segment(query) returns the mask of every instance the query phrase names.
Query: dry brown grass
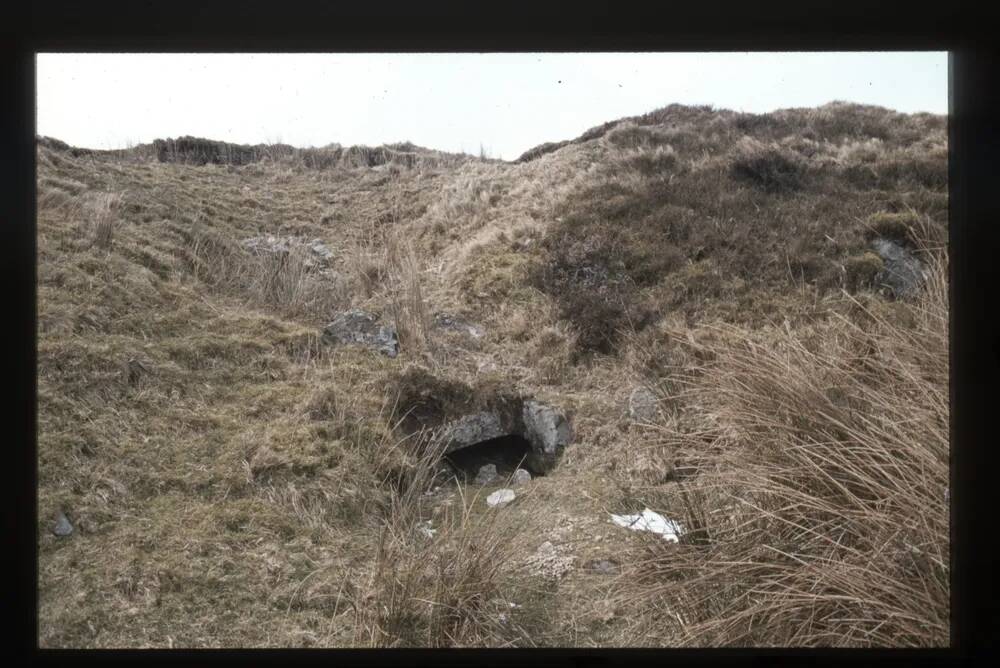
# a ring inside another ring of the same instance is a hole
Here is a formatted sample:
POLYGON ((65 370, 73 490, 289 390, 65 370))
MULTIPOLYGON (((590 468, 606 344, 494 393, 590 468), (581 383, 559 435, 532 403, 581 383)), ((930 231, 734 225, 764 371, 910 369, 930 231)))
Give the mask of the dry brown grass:
POLYGON ((401 238, 394 236, 389 239, 386 250, 387 254, 390 307, 400 341, 401 348, 415 354, 428 349, 432 346, 430 319, 422 288, 422 267, 411 243, 401 238))
POLYGON ((104 250, 109 249, 112 243, 117 219, 122 202, 122 195, 118 193, 98 193, 87 199, 84 217, 82 221, 82 236, 92 245, 104 250))
POLYGON ((528 633, 515 623, 501 624, 497 615, 510 609, 507 594, 512 586, 504 566, 511 558, 512 540, 518 529, 509 514, 498 508, 482 513, 480 493, 461 494, 458 507, 448 506, 435 516, 428 494, 436 484, 446 483, 438 465, 445 443, 432 435, 421 444, 421 452, 405 480, 394 489, 378 532, 377 548, 371 566, 344 585, 345 596, 355 615, 354 643, 372 647, 420 646, 424 647, 505 646, 518 641, 531 643, 528 633))
POLYGON ((287 314, 319 314, 322 318, 347 305, 349 301, 345 286, 338 276, 323 275, 306 247, 297 245, 286 251, 253 253, 233 240, 206 226, 196 219, 189 235, 189 251, 190 271, 198 279, 218 290, 245 297, 250 303, 275 307, 287 314))
POLYGON ((681 632, 684 644, 703 646, 945 646, 949 642, 948 399, 948 304, 945 260, 938 255, 921 301, 905 306, 906 318, 891 318, 855 301, 856 315, 823 325, 812 332, 780 329, 762 337, 731 328, 724 330, 724 342, 708 346, 715 359, 691 384, 695 401, 715 424, 693 448, 690 435, 668 427, 665 439, 695 462, 701 473, 691 481, 657 487, 664 505, 691 528, 690 541, 676 548, 651 545, 635 564, 629 596, 655 618, 681 632))
MULTIPOLYGON (((413 146, 292 151, 280 146, 241 165, 239 147, 195 143, 161 163, 150 146, 112 153, 77 150, 50 140, 39 141, 38 273, 39 291, 39 644, 48 647, 124 647, 581 645, 908 642, 909 593, 941 575, 930 566, 890 565, 907 550, 875 552, 862 568, 860 554, 898 520, 899 538, 937 559, 917 528, 916 490, 879 500, 870 518, 832 491, 787 511, 767 492, 822 478, 801 472, 815 454, 840 462, 834 478, 860 500, 874 492, 847 464, 878 462, 889 475, 904 475, 879 456, 930 424, 929 396, 940 402, 939 346, 911 304, 885 304, 865 286, 872 216, 905 224, 907 244, 941 249, 947 232, 943 119, 837 105, 758 116, 675 106, 596 130, 518 165, 430 155, 413 146), (498 512, 460 487, 422 496, 431 471, 399 417, 420 411, 435 424, 507 396, 533 396, 569 410, 577 438, 556 468, 498 512), (620 560, 641 537, 611 524, 605 515, 635 503, 702 520, 711 540, 633 562, 657 596, 606 597, 609 578, 583 568, 590 557, 620 560), (748 552, 751 544, 789 549, 780 541, 794 537, 814 566, 824 554, 821 540, 786 523, 807 516, 819 527, 844 532, 843 565, 816 580, 826 586, 809 604, 823 622, 803 622, 806 608, 781 610, 764 594, 808 588, 794 562, 748 552), (391 359, 360 346, 323 347, 319 335, 331 312, 350 305, 396 319, 405 347, 391 359), (737 142, 744 136, 806 165, 800 188, 774 194, 733 174, 737 142), (323 240, 335 254, 324 268, 297 253, 255 253, 242 242, 265 235, 323 240), (630 421, 624 403, 637 383, 654 388, 663 408, 661 428, 630 421), (871 438, 850 445, 851 461, 800 434, 836 435, 817 407, 871 438), (837 596, 857 596, 834 576, 864 573, 864 568, 906 585, 871 589, 868 612, 837 596), (547 541, 570 566, 559 580, 535 572, 531 555, 547 541), (750 529, 726 530, 726 499, 742 494, 772 515, 746 510, 731 519, 750 529), (747 602, 800 626, 766 623, 743 634, 747 602), (831 614, 900 614, 882 626, 834 622, 831 614), (425 322, 440 311, 478 325, 482 336, 425 322), (879 393, 909 402, 910 416, 871 409, 879 393), (77 531, 67 539, 51 535, 55 509, 64 508, 77 531), (887 362, 908 356, 890 328, 912 334, 911 367, 887 362), (849 268, 857 274, 855 305, 838 293, 849 268), (547 267, 565 281, 531 284, 532 268, 547 267), (98 246, 94 222, 107 210, 111 231, 98 246), (842 388, 849 399, 812 393, 819 385, 842 388), (820 513, 845 506, 839 525, 820 513), (920 367, 924 386, 900 374, 920 367), (122 195, 95 209, 95 195, 122 195), (420 528, 428 518, 438 531, 429 539, 420 528), (760 580, 749 593, 743 573, 760 580), (836 311, 852 319, 827 322, 836 311)), ((911 449, 895 459, 912 481, 941 477, 940 463, 911 449)), ((928 628, 937 635, 943 617, 931 603, 928 628)), ((926 502, 928 526, 939 521, 940 502, 926 502)))

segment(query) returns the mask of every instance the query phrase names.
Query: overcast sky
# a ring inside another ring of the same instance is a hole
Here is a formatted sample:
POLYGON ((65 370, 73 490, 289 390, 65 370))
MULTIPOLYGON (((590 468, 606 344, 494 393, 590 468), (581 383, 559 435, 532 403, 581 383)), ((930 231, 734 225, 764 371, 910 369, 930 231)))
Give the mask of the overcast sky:
POLYGON ((884 53, 759 53, 367 54, 39 54, 37 58, 37 133, 89 148, 118 148, 162 138, 189 135, 246 144, 283 142, 301 147, 338 143, 375 145, 406 140, 434 149, 478 153, 481 144, 491 156, 512 159, 536 144, 573 138, 604 121, 640 114, 672 103, 699 104, 758 113, 791 107, 816 106, 835 100, 875 104, 906 112, 948 113, 946 52, 884 53))

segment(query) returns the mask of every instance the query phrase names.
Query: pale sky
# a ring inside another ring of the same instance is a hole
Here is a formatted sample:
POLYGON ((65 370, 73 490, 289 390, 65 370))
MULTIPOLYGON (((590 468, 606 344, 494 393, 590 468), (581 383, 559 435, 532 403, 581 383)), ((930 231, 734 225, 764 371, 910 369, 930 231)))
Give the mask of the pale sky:
POLYGON ((491 156, 510 160, 539 143, 570 139, 603 122, 650 111, 673 103, 698 104, 757 113, 792 107, 817 106, 835 100, 874 104, 905 112, 948 113, 947 52, 808 53, 689 53, 229 54, 37 54, 37 133, 85 148, 119 148, 167 137, 189 135, 244 144, 280 142, 302 147, 339 143, 376 145, 407 140, 427 148, 476 154, 481 144, 491 156))

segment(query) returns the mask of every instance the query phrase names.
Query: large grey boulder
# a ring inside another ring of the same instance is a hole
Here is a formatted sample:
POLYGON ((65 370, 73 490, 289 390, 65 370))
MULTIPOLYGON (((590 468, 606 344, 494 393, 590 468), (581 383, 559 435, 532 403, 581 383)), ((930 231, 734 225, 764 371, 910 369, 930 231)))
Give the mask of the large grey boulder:
POLYGON ((379 352, 393 358, 397 356, 399 351, 399 345, 395 328, 379 325, 376 316, 359 309, 353 309, 337 315, 324 329, 322 337, 323 342, 330 345, 343 344, 358 344, 373 348, 379 352))
POLYGON ((875 283, 883 288, 888 290, 892 296, 900 298, 913 297, 917 292, 925 279, 923 263, 906 248, 895 241, 881 238, 872 241, 872 247, 883 260, 884 268, 875 276, 875 283))
POLYGON ((532 466, 538 470, 549 470, 558 456, 572 439, 572 432, 569 423, 564 415, 555 408, 533 400, 526 400, 523 405, 522 416, 524 427, 523 437, 531 443, 532 455, 529 459, 532 466))
POLYGON ((447 451, 451 451, 466 447, 484 441, 500 437, 510 433, 509 426, 505 427, 499 415, 493 412, 484 411, 467 415, 449 424, 445 431, 445 438, 449 443, 447 451))
POLYGON ((525 464, 537 472, 544 473, 552 469, 561 452, 572 440, 572 432, 566 416, 556 408, 533 400, 525 400, 518 410, 487 410, 469 414, 456 419, 444 426, 442 433, 445 441, 444 454, 497 438, 510 435, 519 436, 528 441, 531 450, 525 464))

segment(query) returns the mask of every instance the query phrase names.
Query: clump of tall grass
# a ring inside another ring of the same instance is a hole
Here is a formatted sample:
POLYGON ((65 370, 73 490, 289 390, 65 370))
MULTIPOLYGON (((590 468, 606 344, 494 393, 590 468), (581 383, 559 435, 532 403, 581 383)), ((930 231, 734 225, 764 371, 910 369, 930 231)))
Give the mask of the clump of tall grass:
POLYGON ((421 351, 430 347, 430 318, 421 286, 421 265, 412 244, 396 235, 389 235, 387 246, 387 259, 391 309, 402 348, 412 351, 421 351))
POLYGON ((81 224, 81 232, 91 246, 96 246, 102 249, 109 249, 112 243, 118 215, 123 199, 120 193, 106 192, 92 194, 87 200, 81 224))
POLYGON ((355 618, 354 642, 358 645, 377 647, 421 646, 426 647, 493 646, 531 642, 525 630, 499 613, 510 609, 506 594, 509 587, 505 565, 510 559, 516 529, 509 514, 495 508, 482 511, 483 502, 478 493, 470 499, 460 492, 460 504, 449 506, 435 516, 428 492, 441 478, 439 463, 446 443, 435 434, 408 444, 419 452, 409 474, 393 488, 379 528, 375 558, 362 576, 345 583, 344 592, 355 618))
POLYGON ((346 286, 335 276, 325 276, 320 273, 318 264, 311 256, 308 248, 302 245, 283 250, 253 252, 241 246, 237 242, 218 233, 199 220, 195 220, 188 238, 187 258, 193 275, 216 289, 242 294, 257 303, 280 307, 289 312, 319 314, 324 317, 347 304, 346 286))
POLYGON ((949 644, 949 530, 947 488, 949 481, 948 322, 946 259, 936 252, 922 296, 893 319, 852 299, 855 316, 834 319, 812 331, 778 328, 765 337, 726 327, 719 342, 706 344, 715 358, 688 381, 695 404, 713 426, 692 445, 692 435, 664 428, 664 439, 693 456, 699 473, 695 478, 658 487, 662 509, 684 518, 692 531, 679 547, 650 543, 635 562, 623 593, 688 646, 941 646, 949 644))

